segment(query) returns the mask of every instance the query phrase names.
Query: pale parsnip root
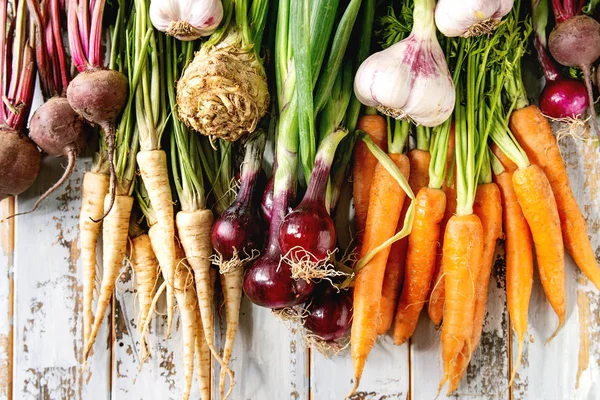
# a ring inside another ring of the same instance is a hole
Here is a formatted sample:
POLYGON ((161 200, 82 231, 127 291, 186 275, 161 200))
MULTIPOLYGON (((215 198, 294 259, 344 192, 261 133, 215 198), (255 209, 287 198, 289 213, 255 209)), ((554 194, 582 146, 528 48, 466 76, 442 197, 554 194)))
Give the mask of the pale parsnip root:
MULTIPOLYGON (((133 269, 135 274, 138 305, 137 328, 140 333, 142 332, 144 323, 149 315, 157 283, 159 269, 159 265, 151 245, 149 237, 146 233, 136 237, 131 240, 131 257, 133 269)), ((140 337, 141 356, 144 360, 148 355, 144 336, 140 337)))
MULTIPOLYGON (((239 323, 240 303, 241 305, 243 278, 243 269, 239 268, 225 274, 220 275, 221 284, 225 303, 226 321, 226 337, 223 352, 223 361, 228 368, 231 357, 239 323)), ((226 369, 221 369, 219 384, 219 393, 221 398, 224 396, 226 369)))
MULTIPOLYGON (((103 221, 103 274, 100 292, 93 326, 84 354, 84 360, 88 357, 110 302, 118 275, 127 251, 129 222, 134 199, 130 196, 117 195, 111 210, 106 216, 103 221)), ((105 209, 110 208, 111 196, 109 193, 105 198, 105 209)))
POLYGON ((167 329, 166 338, 170 335, 172 325, 174 301, 173 286, 176 260, 174 214, 172 196, 168 174, 166 153, 162 150, 151 150, 147 151, 140 151, 136 156, 142 179, 147 190, 148 196, 156 215, 157 223, 150 228, 149 234, 152 245, 160 265, 163 277, 167 283, 167 329))
POLYGON ((103 216, 104 210, 104 201, 109 189, 109 175, 92 172, 86 172, 83 178, 82 193, 82 202, 79 225, 80 231, 81 266, 83 275, 83 320, 84 344, 87 345, 91 331, 94 317, 92 311, 93 293, 95 288, 97 256, 96 250, 98 238, 101 226, 101 222, 93 222, 98 220, 103 216))
POLYGON ((214 282, 211 278, 211 257, 212 253, 211 232, 214 217, 211 210, 198 210, 194 211, 181 211, 177 213, 176 220, 179 237, 186 254, 186 258, 194 271, 196 282, 198 300, 205 338, 213 356, 230 377, 230 387, 225 399, 228 397, 233 387, 233 374, 220 357, 214 343, 214 293, 214 282))
POLYGON ((174 280, 174 292, 180 312, 184 349, 183 349, 185 385, 183 395, 183 400, 189 400, 192 383, 195 354, 197 329, 198 323, 196 318, 198 305, 194 289, 194 281, 193 274, 187 263, 182 249, 177 246, 177 262, 174 280))
POLYGON ((211 392, 210 394, 211 386, 211 353, 205 338, 199 308, 196 313, 197 323, 196 348, 196 353, 198 356, 198 373, 200 397, 201 400, 210 400, 211 392))

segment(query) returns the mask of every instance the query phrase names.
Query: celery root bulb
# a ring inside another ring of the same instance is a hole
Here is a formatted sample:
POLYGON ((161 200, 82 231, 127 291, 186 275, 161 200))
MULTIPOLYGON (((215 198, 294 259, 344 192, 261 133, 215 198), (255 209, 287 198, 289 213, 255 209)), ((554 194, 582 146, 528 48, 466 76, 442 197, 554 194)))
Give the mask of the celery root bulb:
POLYGON ((177 85, 177 102, 180 119, 187 125, 206 136, 234 141, 256 129, 258 123, 268 110, 269 96, 265 71, 253 48, 243 48, 239 33, 232 30, 224 40, 212 47, 203 46, 196 54, 192 63, 187 67, 177 85))

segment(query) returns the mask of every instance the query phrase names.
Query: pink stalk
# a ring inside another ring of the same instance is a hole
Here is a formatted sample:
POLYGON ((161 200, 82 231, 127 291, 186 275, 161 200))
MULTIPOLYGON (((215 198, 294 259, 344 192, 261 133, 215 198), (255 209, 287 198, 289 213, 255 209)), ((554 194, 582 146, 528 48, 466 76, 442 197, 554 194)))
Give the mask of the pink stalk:
POLYGON ((557 24, 563 22, 569 18, 566 11, 563 7, 560 1, 561 0, 552 0, 552 5, 554 12, 555 19, 557 24))
POLYGON ((90 39, 90 45, 89 60, 92 67, 102 67, 103 63, 102 50, 102 22, 104 9, 106 0, 97 0, 94 4, 92 19, 90 39))
POLYGON ((56 87, 61 89, 60 90, 59 94, 64 96, 66 93, 66 89, 70 80, 70 75, 69 75, 65 49, 62 41, 60 17, 60 12, 61 6, 58 0, 50 0, 50 10, 51 26, 54 38, 54 44, 55 42, 58 58, 58 62, 60 74, 60 80, 61 84, 56 87))
POLYGON ((77 0, 69 0, 68 15, 67 22, 68 20, 68 30, 69 44, 73 61, 73 62, 80 73, 88 69, 89 64, 85 54, 88 53, 84 51, 81 39, 82 39, 77 16, 77 0))
POLYGON ((89 56, 89 33, 90 29, 89 14, 91 10, 89 6, 88 1, 82 0, 76 0, 76 2, 79 2, 78 12, 79 30, 80 35, 84 53, 89 56))
MULTIPOLYGON (((8 0, 0 0, 0 70, 0 88, 2 97, 4 97, 6 93, 6 83, 8 79, 6 60, 7 47, 6 44, 6 28, 7 12, 8 0)), ((0 116, 1 122, 6 121, 6 107, 3 101, 0 101, 0 116)))

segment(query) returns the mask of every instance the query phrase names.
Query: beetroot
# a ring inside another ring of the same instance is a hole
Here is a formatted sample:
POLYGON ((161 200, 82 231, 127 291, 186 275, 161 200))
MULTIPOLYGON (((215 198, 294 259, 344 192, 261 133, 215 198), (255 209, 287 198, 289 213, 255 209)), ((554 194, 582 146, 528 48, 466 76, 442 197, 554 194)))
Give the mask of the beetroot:
POLYGON ((39 173, 41 156, 35 144, 27 137, 14 130, 0 129, 0 171, 2 171, 0 178, 0 200, 10 196, 15 196, 23 192, 32 185, 39 173))
POLYGON ((580 68, 583 72, 588 95, 590 115, 592 119, 592 124, 598 136, 600 134, 597 123, 594 105, 594 99, 591 78, 591 69, 592 65, 600 56, 600 24, 592 18, 584 15, 572 16, 570 15, 564 16, 564 10, 557 10, 558 6, 555 5, 555 14, 557 18, 557 25, 553 30, 549 36, 548 46, 551 54, 559 63, 565 66, 580 68))
POLYGON ((67 89, 67 96, 68 102, 75 112, 92 124, 100 126, 104 131, 106 138, 108 158, 111 180, 111 201, 104 214, 109 213, 114 202, 116 183, 116 175, 114 167, 115 129, 117 121, 126 104, 128 96, 128 81, 125 75, 115 70, 97 69, 91 69, 82 72, 73 79, 67 89))
POLYGON ((33 207, 29 212, 33 212, 41 202, 65 182, 72 172, 74 168, 76 159, 80 152, 85 146, 87 137, 86 132, 87 126, 85 122, 71 107, 65 97, 54 97, 37 109, 30 122, 30 137, 39 147, 42 151, 53 157, 67 157, 68 164, 62 177, 47 191, 39 198, 33 207))

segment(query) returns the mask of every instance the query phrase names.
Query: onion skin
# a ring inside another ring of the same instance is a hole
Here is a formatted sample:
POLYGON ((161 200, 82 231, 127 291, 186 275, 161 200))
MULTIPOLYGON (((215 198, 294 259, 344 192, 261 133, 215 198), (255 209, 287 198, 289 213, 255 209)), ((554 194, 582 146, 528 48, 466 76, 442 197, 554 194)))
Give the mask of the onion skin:
POLYGON ((352 311, 353 301, 351 293, 346 290, 339 291, 333 287, 329 282, 324 282, 319 285, 313 298, 307 309, 308 315, 304 320, 304 327, 312 333, 327 341, 332 341, 337 340, 345 336, 351 327, 352 321, 352 311))
POLYGON ((251 204, 240 201, 235 201, 226 211, 222 213, 213 226, 211 235, 213 248, 226 260, 232 259, 235 255, 236 250, 240 254, 240 258, 245 258, 244 254, 251 254, 252 250, 261 248, 262 236, 259 214, 254 210, 251 204))
POLYGON ((308 282, 304 280, 296 280, 291 277, 291 269, 288 263, 280 259, 279 254, 275 253, 271 253, 259 258, 247 271, 244 277, 244 282, 243 289, 245 294, 253 303, 263 307, 274 309, 279 309, 287 307, 292 307, 304 303, 310 298, 315 286, 312 281, 308 282))
MULTIPOLYGON (((335 228, 335 224, 323 205, 312 202, 302 202, 296 209, 286 216, 284 223, 282 225, 279 236, 279 242, 282 253, 286 255, 295 248, 301 248, 309 253, 313 262, 321 261, 326 259, 336 247, 336 242, 337 238, 335 228)), ((292 258, 302 258, 305 253, 301 250, 296 254, 292 254, 292 258)))
POLYGON ((556 119, 569 118, 578 118, 584 114, 589 105, 587 91, 585 85, 578 80, 567 78, 559 78, 558 80, 552 81, 547 83, 540 97, 540 109, 544 114, 556 119))

